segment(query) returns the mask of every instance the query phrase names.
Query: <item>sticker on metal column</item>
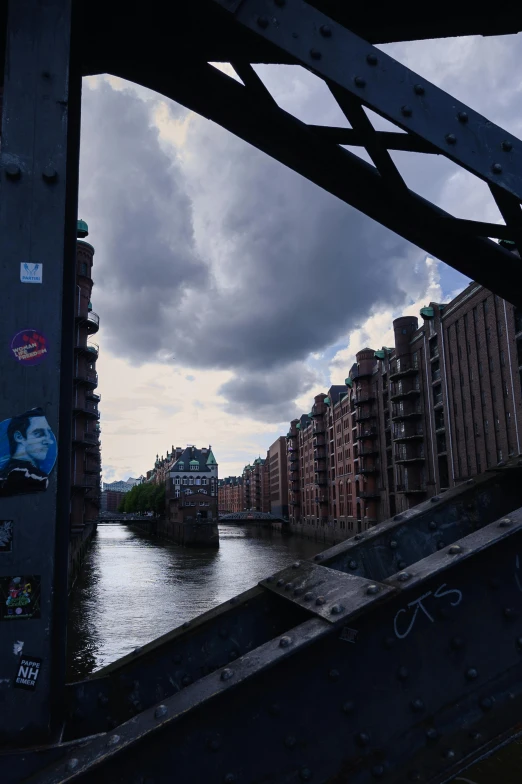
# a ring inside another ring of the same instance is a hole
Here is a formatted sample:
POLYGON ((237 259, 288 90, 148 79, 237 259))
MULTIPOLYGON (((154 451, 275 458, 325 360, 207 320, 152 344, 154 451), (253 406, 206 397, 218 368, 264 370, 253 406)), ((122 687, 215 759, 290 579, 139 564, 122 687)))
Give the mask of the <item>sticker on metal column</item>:
POLYGON ((46 338, 40 331, 32 329, 27 329, 19 332, 12 338, 11 345, 11 351, 14 357, 17 361, 25 366, 31 366, 39 364, 45 359, 48 352, 48 342, 46 338))
POLYGON ((40 591, 41 579, 39 575, 0 577, 0 621, 28 619, 40 619, 40 591))
POLYGON ((20 280, 24 283, 37 283, 41 284, 43 279, 43 264, 37 263, 20 262, 20 280))
POLYGON ((21 656, 18 665, 17 674, 14 681, 14 687, 30 690, 35 690, 42 663, 42 659, 38 657, 28 656, 21 656))
POLYGON ((0 554, 3 553, 11 552, 12 548, 13 524, 13 520, 0 520, 0 554))
POLYGON ((14 417, 0 422, 0 498, 4 497, 45 491, 48 486, 48 477, 55 465, 57 454, 57 443, 42 408, 34 408, 14 417))

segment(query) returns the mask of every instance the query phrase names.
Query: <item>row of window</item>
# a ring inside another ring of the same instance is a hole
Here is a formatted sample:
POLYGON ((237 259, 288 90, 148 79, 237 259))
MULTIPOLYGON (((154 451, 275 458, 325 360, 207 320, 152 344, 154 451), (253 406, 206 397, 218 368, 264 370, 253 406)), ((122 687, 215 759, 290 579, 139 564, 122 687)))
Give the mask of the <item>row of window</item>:
MULTIPOLYGON (((202 478, 198 477, 195 478, 191 476, 192 477, 182 477, 184 478, 176 477, 173 480, 173 484, 178 485, 182 484, 183 485, 207 485, 209 480, 205 477, 202 478)), ((212 486, 214 486, 215 480, 212 478, 210 482, 212 486)))

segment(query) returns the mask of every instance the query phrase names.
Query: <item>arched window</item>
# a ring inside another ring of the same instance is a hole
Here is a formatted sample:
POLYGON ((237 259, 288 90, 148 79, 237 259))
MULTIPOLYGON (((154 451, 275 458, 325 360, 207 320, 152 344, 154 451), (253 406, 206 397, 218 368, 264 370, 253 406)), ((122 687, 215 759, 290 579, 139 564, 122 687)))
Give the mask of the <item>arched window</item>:
POLYGON ((189 484, 192 485, 194 484, 194 477, 190 476, 192 477, 189 477, 189 484))
POLYGON ((183 485, 187 485, 187 477, 183 477, 182 482, 183 485))
POLYGON ((201 485, 201 479, 202 478, 198 477, 197 476, 195 484, 197 485, 201 485))
POLYGON ((208 481, 206 477, 203 477, 201 481, 202 481, 202 485, 207 485, 208 481))
POLYGON ((180 477, 176 477, 174 481, 174 482, 176 485, 180 485, 180 477))

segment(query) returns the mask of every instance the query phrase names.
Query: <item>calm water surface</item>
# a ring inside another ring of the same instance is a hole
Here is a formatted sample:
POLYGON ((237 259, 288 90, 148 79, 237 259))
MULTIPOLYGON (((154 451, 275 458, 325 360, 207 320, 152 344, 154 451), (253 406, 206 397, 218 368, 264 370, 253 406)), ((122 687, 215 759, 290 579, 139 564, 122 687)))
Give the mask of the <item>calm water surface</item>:
POLYGON ((297 558, 309 558, 328 546, 323 543, 248 526, 220 526, 220 550, 186 548, 136 533, 119 524, 99 526, 81 576, 76 583, 71 600, 68 639, 68 680, 76 680, 108 664, 196 616, 228 600, 235 595, 257 584, 259 580, 284 567, 297 558))

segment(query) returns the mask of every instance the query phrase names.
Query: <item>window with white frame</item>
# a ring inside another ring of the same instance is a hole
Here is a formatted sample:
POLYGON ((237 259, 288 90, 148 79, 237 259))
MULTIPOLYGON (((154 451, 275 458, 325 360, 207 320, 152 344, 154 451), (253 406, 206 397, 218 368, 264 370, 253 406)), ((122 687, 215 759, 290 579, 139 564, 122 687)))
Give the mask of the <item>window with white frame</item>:
POLYGON ((180 485, 180 477, 176 477, 174 481, 175 485, 180 485))
POLYGON ((202 478, 198 477, 197 476, 195 484, 197 485, 201 485, 201 479, 202 478))
POLYGON ((192 477, 189 477, 189 484, 192 485, 194 484, 194 477, 190 476, 192 477))
POLYGON ((207 485, 208 481, 206 477, 203 477, 202 480, 202 485, 207 485))
POLYGON ((185 477, 183 477, 182 482, 183 485, 187 485, 187 478, 185 477))

